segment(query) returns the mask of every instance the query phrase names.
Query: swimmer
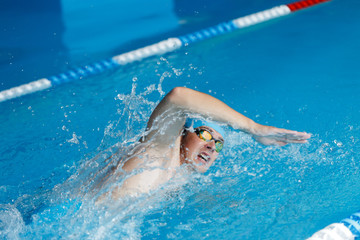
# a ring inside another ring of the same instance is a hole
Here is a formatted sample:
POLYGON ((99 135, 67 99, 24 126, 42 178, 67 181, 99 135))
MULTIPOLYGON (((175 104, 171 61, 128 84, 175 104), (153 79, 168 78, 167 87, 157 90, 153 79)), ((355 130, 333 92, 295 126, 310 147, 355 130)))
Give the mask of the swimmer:
POLYGON ((134 196, 154 190, 174 177, 180 166, 185 165, 191 171, 206 172, 219 155, 226 141, 222 125, 226 125, 249 134, 256 140, 265 145, 278 145, 283 146, 289 143, 306 143, 311 135, 307 133, 288 130, 259 124, 241 114, 221 101, 207 94, 183 87, 176 87, 165 96, 153 111, 147 124, 147 128, 138 146, 127 161, 117 166, 122 168, 122 172, 130 173, 135 170, 139 173, 129 175, 122 185, 112 191, 111 198, 116 200, 124 196, 134 196), (200 119, 211 119, 211 121, 205 121, 200 119), (202 118, 189 117, 194 115, 202 118))

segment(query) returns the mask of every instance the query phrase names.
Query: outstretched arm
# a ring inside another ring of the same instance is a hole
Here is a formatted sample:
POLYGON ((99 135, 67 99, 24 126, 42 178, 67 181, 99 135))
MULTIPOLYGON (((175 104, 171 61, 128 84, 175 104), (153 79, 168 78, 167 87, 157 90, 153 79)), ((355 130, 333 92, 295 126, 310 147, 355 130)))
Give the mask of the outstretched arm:
MULTIPOLYGON (((148 123, 148 128, 150 130, 155 120, 159 121, 158 117, 163 115, 166 112, 180 111, 185 112, 192 112, 211 117, 214 120, 225 123, 236 129, 243 131, 252 135, 259 142, 266 145, 284 145, 288 143, 305 143, 311 135, 307 133, 288 130, 259 124, 241 114, 221 101, 207 94, 186 88, 182 87, 177 87, 170 91, 158 105, 153 112, 148 123)), ((179 131, 182 126, 177 127, 179 131)))

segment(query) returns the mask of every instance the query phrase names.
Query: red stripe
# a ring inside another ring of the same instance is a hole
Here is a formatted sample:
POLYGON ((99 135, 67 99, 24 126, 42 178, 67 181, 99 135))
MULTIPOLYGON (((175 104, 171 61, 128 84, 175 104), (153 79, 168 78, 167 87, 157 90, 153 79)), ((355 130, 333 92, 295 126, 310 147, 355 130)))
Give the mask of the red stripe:
POLYGON ((309 7, 317 4, 329 1, 331 0, 302 0, 304 1, 294 2, 296 3, 287 4, 287 5, 291 11, 292 12, 309 7))

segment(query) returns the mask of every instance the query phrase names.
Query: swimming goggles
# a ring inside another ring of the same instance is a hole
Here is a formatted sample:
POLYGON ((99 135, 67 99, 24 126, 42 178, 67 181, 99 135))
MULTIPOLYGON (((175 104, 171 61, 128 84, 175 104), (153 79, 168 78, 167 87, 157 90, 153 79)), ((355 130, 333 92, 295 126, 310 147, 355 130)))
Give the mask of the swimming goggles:
POLYGON ((224 142, 221 140, 220 140, 213 138, 212 134, 207 130, 206 129, 196 128, 195 131, 198 137, 204 141, 209 142, 213 140, 214 140, 215 144, 215 151, 219 153, 222 150, 224 142))

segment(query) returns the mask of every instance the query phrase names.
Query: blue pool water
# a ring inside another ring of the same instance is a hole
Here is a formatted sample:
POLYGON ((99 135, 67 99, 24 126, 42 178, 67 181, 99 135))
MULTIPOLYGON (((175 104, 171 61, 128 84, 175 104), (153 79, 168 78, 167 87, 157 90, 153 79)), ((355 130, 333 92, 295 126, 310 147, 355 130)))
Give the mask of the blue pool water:
MULTIPOLYGON (((360 17, 356 14, 360 3, 354 0, 333 1, 274 21, 194 44, 163 56, 155 57, 95 76, 0 104, 0 139, 0 239, 39 239, 44 238, 89 239, 305 239, 321 228, 338 221, 360 209, 359 143, 360 139, 359 72, 357 68, 360 59, 358 46, 360 17), (94 206, 94 198, 100 194, 92 191, 92 176, 104 167, 106 157, 120 148, 119 156, 135 143, 143 130, 151 111, 165 94, 176 86, 186 86, 215 96, 240 112, 260 123, 309 132, 313 135, 308 144, 279 147, 264 147, 245 134, 229 129, 226 146, 216 164, 206 174, 194 174, 186 185, 179 186, 172 182, 152 195, 132 200, 125 200, 112 207, 94 206)), ((87 25, 86 21, 80 23, 76 16, 92 7, 61 4, 62 20, 56 24, 64 34, 47 46, 34 39, 32 47, 20 38, 2 40, 4 48, 1 64, 1 88, 5 89, 113 55, 203 27, 224 20, 266 9, 286 2, 257 0, 250 3, 227 1, 229 7, 209 4, 180 5, 176 0, 168 6, 160 1, 156 3, 163 7, 149 6, 140 11, 128 10, 137 6, 120 6, 132 21, 126 21, 123 15, 114 27, 104 19, 103 26, 87 25), (74 22, 80 24, 84 31, 96 28, 92 39, 85 35, 66 36, 71 29, 76 33, 74 22), (114 31, 122 26, 127 29, 122 37, 128 40, 117 45, 107 38, 122 39, 114 31), (102 35, 97 33, 108 25, 110 30, 102 35), (148 33, 150 26, 157 31, 148 33), (130 28, 135 21, 137 28, 130 28), (141 27, 142 22, 149 24, 141 27)), ((107 7, 95 1, 91 4, 105 12, 107 7)))

